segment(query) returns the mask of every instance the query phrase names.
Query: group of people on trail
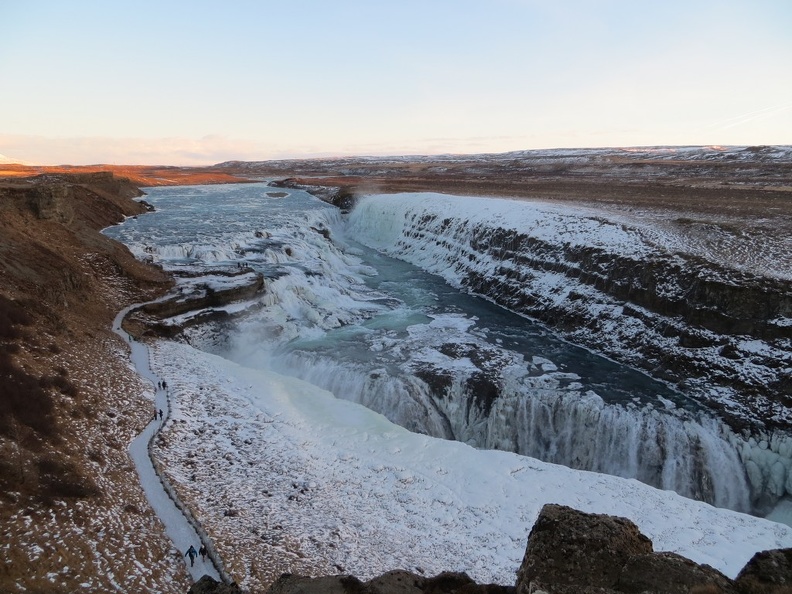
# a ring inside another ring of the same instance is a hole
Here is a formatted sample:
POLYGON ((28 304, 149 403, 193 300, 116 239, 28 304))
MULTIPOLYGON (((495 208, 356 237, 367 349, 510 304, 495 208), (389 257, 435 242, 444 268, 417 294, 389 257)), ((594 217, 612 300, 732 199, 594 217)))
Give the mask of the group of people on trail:
POLYGON ((191 567, 194 566, 194 561, 196 557, 200 554, 204 563, 208 552, 205 546, 203 543, 197 552, 192 544, 186 552, 185 556, 189 556, 191 567))
MULTIPOLYGON (((162 409, 157 410, 159 411, 155 410, 154 414, 154 418, 155 422, 158 418, 159 415, 159 420, 162 421, 163 417, 163 413, 162 409)), ((167 389, 167 385, 166 381, 162 380, 164 381, 158 381, 157 384, 157 389, 163 389, 161 390, 167 389)))

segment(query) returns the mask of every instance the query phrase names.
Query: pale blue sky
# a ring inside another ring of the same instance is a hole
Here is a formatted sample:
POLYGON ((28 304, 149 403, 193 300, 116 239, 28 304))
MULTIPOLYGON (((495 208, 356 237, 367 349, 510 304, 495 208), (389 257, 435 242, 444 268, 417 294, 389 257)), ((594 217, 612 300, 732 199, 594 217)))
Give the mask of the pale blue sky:
POLYGON ((262 159, 317 155, 499 152, 535 148, 700 144, 792 144, 792 0, 340 0, 224 1, 0 0, 0 154, 36 163, 100 163, 194 164, 236 159, 262 159))

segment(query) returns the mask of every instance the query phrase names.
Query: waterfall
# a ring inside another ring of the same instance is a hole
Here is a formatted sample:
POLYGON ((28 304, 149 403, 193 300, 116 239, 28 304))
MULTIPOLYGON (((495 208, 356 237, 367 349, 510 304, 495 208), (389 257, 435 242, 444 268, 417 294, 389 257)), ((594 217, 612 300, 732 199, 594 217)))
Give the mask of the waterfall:
POLYGON ((751 511, 750 489, 744 467, 738 453, 729 441, 730 431, 715 419, 703 416, 675 415, 649 407, 607 405, 594 393, 576 395, 538 391, 527 397, 513 393, 498 400, 487 423, 486 447, 502 447, 509 444, 519 453, 578 469, 587 470, 635 479, 661 489, 674 491, 685 496, 743 512, 751 511))
MULTIPOLYGON (((531 302, 536 309, 563 316, 575 331, 596 326, 602 341, 621 344, 637 358, 636 342, 667 327, 636 306, 628 306, 582 281, 577 275, 597 276, 613 250, 640 264, 650 249, 631 228, 564 207, 515 201, 420 194, 366 197, 349 216, 299 191, 282 200, 262 199, 262 187, 252 184, 218 189, 224 200, 198 189, 161 189, 157 212, 116 229, 137 256, 150 258, 179 274, 179 290, 246 282, 241 267, 265 278, 262 292, 224 318, 182 328, 181 339, 250 367, 278 369, 364 405, 412 431, 462 441, 477 447, 507 450, 572 467, 631 478, 732 509, 758 511, 792 492, 792 441, 787 434, 738 435, 686 396, 634 370, 599 357, 558 338, 537 324, 460 290, 478 293, 514 312, 499 296, 531 302)), ((666 359, 676 356, 662 345, 654 351, 666 359)), ((729 407, 728 390, 712 397, 729 407)), ((662 285, 673 293, 675 278, 662 285)))
POLYGON ((508 372, 491 407, 476 405, 477 397, 459 375, 444 393, 438 393, 407 371, 391 368, 376 368, 351 362, 340 363, 331 357, 297 351, 279 357, 273 365, 277 370, 300 378, 331 391, 338 397, 362 404, 410 430, 438 437, 456 439, 481 448, 506 450, 574 468, 640 480, 647 484, 719 506, 745 512, 751 509, 751 493, 743 463, 729 439, 731 433, 715 419, 694 415, 680 410, 666 411, 648 407, 608 405, 595 393, 564 389, 545 378, 517 374, 513 369, 508 372))
POLYGON ((425 384, 416 378, 408 375, 393 376, 385 367, 373 367, 348 361, 342 364, 330 357, 296 351, 272 360, 272 366, 279 372, 297 377, 332 392, 337 397, 355 402, 381 414, 394 423, 402 426, 411 431, 447 439, 454 438, 449 422, 433 400, 425 384))

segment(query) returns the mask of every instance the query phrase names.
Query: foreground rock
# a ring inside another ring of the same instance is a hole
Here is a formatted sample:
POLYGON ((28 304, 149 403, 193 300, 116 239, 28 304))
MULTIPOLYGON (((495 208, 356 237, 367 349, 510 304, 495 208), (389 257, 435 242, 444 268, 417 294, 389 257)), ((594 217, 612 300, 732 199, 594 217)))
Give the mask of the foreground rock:
MULTIPOLYGON (((671 552, 654 552, 651 541, 628 519, 605 515, 584 513, 565 506, 549 504, 544 506, 529 536, 527 549, 514 586, 476 584, 465 573, 445 573, 429 578, 404 571, 392 571, 366 582, 349 575, 328 576, 311 578, 285 574, 270 587, 268 594, 507 594, 642 594, 787 594, 792 592, 792 549, 757 553, 734 581, 708 565, 700 565, 671 552)), ((223 594, 236 592, 221 584, 210 584, 208 580, 198 589, 192 589, 190 594, 223 594)))
POLYGON ((746 594, 780 594, 792 592, 792 549, 783 549, 759 552, 749 561, 737 577, 735 581, 741 593, 746 594))
POLYGON ((539 590, 554 594, 563 594, 588 591, 637 593, 646 591, 668 593, 686 593, 696 586, 716 586, 715 592, 733 592, 731 581, 718 571, 706 565, 699 565, 673 553, 655 553, 650 540, 629 519, 597 514, 587 514, 564 506, 546 505, 540 514, 529 536, 527 550, 517 578, 517 594, 529 594, 539 590))
POLYGON ((242 592, 236 584, 225 584, 217 581, 205 574, 201 579, 193 584, 189 590, 189 594, 241 594, 242 592))
MULTIPOLYGON (((343 575, 309 578, 284 573, 268 590, 268 594, 511 594, 515 591, 514 587, 490 584, 486 585, 476 584, 470 577, 463 573, 445 573, 429 578, 404 571, 392 571, 365 582, 351 575, 343 575)), ((188 594, 242 594, 236 585, 225 585, 205 576, 200 581, 195 583, 188 594)))

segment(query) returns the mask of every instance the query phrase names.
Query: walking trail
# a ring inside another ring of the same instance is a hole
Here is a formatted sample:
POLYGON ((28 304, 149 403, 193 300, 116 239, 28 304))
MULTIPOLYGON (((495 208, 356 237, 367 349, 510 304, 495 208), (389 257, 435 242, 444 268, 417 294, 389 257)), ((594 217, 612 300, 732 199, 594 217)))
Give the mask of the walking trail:
POLYGON ((213 560, 214 554, 209 556, 203 561, 199 555, 192 566, 185 553, 192 544, 197 551, 204 543, 213 554, 214 550, 205 534, 202 539, 194 525, 176 503, 164 486, 165 479, 157 473, 149 453, 149 444, 155 435, 169 418, 169 406, 167 390, 159 387, 161 379, 151 371, 149 360, 149 351, 148 346, 135 340, 121 328, 121 323, 125 315, 140 304, 125 308, 117 315, 113 323, 113 330, 127 342, 131 351, 131 360, 140 376, 152 382, 156 389, 155 393, 154 410, 164 412, 162 420, 153 417, 144 430, 132 441, 129 450, 139 475, 143 489, 153 509, 164 525, 166 532, 179 554, 186 563, 186 568, 195 582, 205 574, 218 581, 224 581, 213 560))

